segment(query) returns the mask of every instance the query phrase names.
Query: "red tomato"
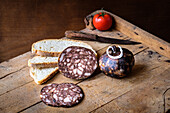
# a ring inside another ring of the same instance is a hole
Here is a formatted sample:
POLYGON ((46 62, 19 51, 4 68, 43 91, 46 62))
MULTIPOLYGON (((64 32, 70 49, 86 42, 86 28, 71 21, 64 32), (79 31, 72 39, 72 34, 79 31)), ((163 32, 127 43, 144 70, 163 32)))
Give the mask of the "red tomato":
POLYGON ((112 18, 109 14, 101 12, 100 13, 95 15, 93 18, 93 24, 95 28, 102 31, 103 30, 108 30, 112 25, 112 18))

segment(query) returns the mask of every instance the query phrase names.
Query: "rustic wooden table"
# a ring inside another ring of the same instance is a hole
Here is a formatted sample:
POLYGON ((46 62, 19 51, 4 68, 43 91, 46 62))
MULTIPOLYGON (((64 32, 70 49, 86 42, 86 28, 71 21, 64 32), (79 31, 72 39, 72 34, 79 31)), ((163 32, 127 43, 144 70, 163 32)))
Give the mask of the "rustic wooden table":
MULTIPOLYGON (((170 87, 170 69, 169 60, 170 56, 169 49, 169 43, 165 42, 133 25, 118 17, 114 15, 116 22, 116 29, 111 31, 102 32, 95 30, 92 31, 87 29, 81 31, 89 33, 97 34, 101 36, 106 36, 114 38, 123 39, 135 40, 143 42, 143 44, 135 45, 120 45, 123 47, 128 49, 134 53, 135 57, 135 65, 132 72, 128 77, 121 79, 117 79, 106 76, 102 73, 97 70, 93 76, 86 80, 80 80, 76 81, 65 77, 60 73, 58 73, 51 79, 46 83, 42 85, 37 85, 29 75, 29 68, 27 64, 28 59, 32 57, 31 51, 24 54, 4 62, 0 63, 0 101, 1 99, 0 108, 0 112, 4 113, 11 112, 29 112, 27 113, 36 112, 40 113, 53 112, 68 112, 74 113, 81 112, 79 113, 94 112, 121 112, 123 113, 128 112, 132 113, 133 112, 139 113, 140 112, 151 112, 151 113, 167 111, 170 107, 170 90, 168 90, 170 87), (39 96, 41 88, 46 85, 50 83, 62 83, 64 82, 69 82, 77 84, 82 88, 85 94, 84 100, 79 104, 71 108, 53 107, 47 106, 41 101, 39 96), (156 44, 160 50, 155 47, 156 44), (161 53, 162 55, 158 54, 161 53)), ((97 52, 99 57, 104 53, 106 49, 110 44, 103 43, 92 41, 84 41, 92 46, 97 52)))

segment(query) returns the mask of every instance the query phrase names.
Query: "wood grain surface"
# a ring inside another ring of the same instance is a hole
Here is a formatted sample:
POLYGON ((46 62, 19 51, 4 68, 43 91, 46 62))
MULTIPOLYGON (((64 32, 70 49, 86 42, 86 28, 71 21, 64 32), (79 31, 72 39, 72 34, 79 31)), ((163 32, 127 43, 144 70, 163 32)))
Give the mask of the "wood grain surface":
MULTIPOLYGON (((118 112, 122 113, 126 112, 131 113, 145 112, 149 113, 156 112, 163 112, 165 108, 166 112, 170 107, 168 104, 163 101, 162 94, 170 87, 169 80, 170 66, 168 62, 165 61, 169 59, 161 55, 144 45, 141 44, 137 45, 120 45, 123 47, 128 49, 134 53, 135 57, 135 65, 131 74, 127 77, 123 79, 117 79, 106 76, 98 70, 89 79, 76 81, 65 77, 60 73, 58 73, 51 79, 46 83, 42 85, 37 85, 29 75, 29 69, 27 65, 27 60, 32 57, 30 51, 13 59, 4 62, 0 64, 0 70, 1 74, 0 84, 1 88, 0 101, 1 99, 0 108, 1 112, 20 112, 33 113, 37 112, 44 113, 48 112, 52 113, 59 112, 57 113, 64 112, 71 113, 94 112, 98 113, 99 112, 103 113, 104 112, 110 113, 113 112, 118 112), (82 88, 85 94, 84 100, 79 104, 71 108, 63 108, 61 107, 57 108, 48 106, 43 103, 40 99, 39 94, 42 87, 50 83, 62 83, 64 82, 69 82, 77 84, 82 88), (164 103, 167 106, 164 108, 164 103)), ((123 39, 127 39, 134 40, 129 37, 116 30, 105 32, 101 32, 96 30, 92 31, 84 28, 83 32, 91 33, 96 34, 102 36, 108 36, 114 38, 123 39)), ((92 41, 84 41, 93 47, 97 52, 99 57, 105 52, 107 48, 110 44, 103 43, 92 41)), ((167 102, 170 95, 170 93, 166 93, 166 102, 167 102)))
MULTIPOLYGON (((114 30, 115 29, 121 32, 137 41, 138 41, 151 48, 158 52, 162 55, 166 56, 166 57, 170 58, 170 43, 167 42, 163 40, 158 37, 155 36, 150 33, 147 32, 133 24, 132 24, 125 20, 111 13, 104 10, 103 11, 104 12, 108 13, 114 18, 115 24, 114 30)), ((98 10, 88 15, 89 16, 91 17, 91 15, 93 16, 98 13, 100 12, 103 10, 98 10)))
POLYGON ((88 14, 94 11, 103 7, 107 10, 113 13, 146 30, 167 41, 170 41, 169 39, 170 34, 169 30, 170 26, 169 18, 170 20, 169 11, 169 0, 159 1, 161 0, 125 0, 93 0, 94 1, 88 0, 84 1, 80 0, 0 0, 0 58, 0 62, 7 60, 11 58, 29 51, 32 43, 38 40, 51 37, 55 38, 59 38, 63 37, 66 30, 79 30, 84 28, 83 18, 88 14))

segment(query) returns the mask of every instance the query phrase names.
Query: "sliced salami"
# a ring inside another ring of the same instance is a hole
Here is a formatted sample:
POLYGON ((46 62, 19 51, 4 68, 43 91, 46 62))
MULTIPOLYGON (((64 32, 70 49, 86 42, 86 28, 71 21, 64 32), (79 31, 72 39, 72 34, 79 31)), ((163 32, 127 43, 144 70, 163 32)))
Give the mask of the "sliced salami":
POLYGON ((87 78, 92 75, 92 73, 96 70, 97 66, 97 59, 96 55, 92 50, 82 47, 75 46, 71 46, 67 48, 60 54, 58 61, 58 64, 60 72, 62 72, 66 77, 74 79, 83 79, 87 78))
POLYGON ((41 92, 40 93, 40 97, 42 101, 43 102, 48 105, 50 106, 61 107, 61 106, 66 107, 70 107, 75 105, 79 103, 83 99, 84 95, 83 91, 82 90, 79 86, 72 83, 66 83, 58 84, 52 83, 54 84, 50 84, 42 88, 41 92))

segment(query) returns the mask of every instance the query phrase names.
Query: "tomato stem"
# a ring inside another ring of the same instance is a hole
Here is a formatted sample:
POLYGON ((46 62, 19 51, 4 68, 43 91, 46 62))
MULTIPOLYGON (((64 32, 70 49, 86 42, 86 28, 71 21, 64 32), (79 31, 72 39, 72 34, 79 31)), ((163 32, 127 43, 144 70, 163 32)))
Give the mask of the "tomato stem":
POLYGON ((100 16, 104 17, 102 18, 104 19, 104 18, 105 13, 103 12, 102 11, 100 16))
POLYGON ((102 12, 101 10, 101 15, 104 19, 105 12, 103 11, 103 7, 101 8, 102 12))
POLYGON ((100 14, 99 12, 100 16, 102 16, 104 20, 105 11, 104 13, 103 8, 100 9, 102 10, 100 14))

